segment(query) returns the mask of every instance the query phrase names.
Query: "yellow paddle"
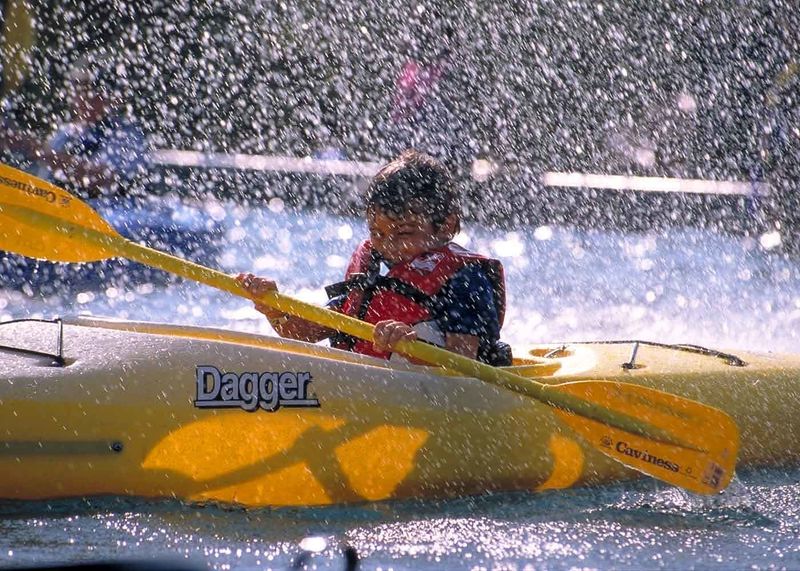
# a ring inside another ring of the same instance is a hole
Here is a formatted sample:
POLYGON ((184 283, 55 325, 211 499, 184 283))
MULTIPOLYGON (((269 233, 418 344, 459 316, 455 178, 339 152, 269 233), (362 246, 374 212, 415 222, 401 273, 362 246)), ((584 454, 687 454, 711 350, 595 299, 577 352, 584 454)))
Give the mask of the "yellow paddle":
MULTIPOLYGON (((726 413, 695 401, 641 386, 613 381, 587 381, 549 385, 450 352, 428 344, 414 341, 398 343, 396 351, 520 393, 552 406, 563 421, 603 453, 635 469, 672 484, 700 493, 715 493, 727 486, 734 472, 739 443, 738 427, 726 413)), ((244 297, 249 296, 231 276, 132 242, 121 236, 90 207, 66 191, 31 175, 0 164, 0 249, 31 257, 59 262, 88 262, 114 257, 124 257, 244 297)), ((323 308, 296 300, 276 292, 257 300, 279 310, 362 339, 371 340, 374 328, 369 324, 323 308)))

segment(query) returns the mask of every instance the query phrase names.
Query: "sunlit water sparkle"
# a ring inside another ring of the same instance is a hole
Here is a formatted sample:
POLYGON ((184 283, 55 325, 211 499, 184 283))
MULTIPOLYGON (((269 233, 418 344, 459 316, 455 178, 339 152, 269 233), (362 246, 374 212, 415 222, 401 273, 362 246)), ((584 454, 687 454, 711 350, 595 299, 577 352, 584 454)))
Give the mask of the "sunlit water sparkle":
MULTIPOLYGON (((118 498, 0 503, 0 565, 20 566, 53 562, 129 559, 183 560, 217 569, 287 569, 300 552, 300 541, 312 535, 324 538, 324 548, 308 561, 319 568, 342 569, 341 545, 354 546, 365 569, 751 569, 800 569, 800 470, 744 472, 721 498, 702 499, 648 480, 625 485, 538 494, 500 494, 442 502, 411 502, 317 509, 245 510, 118 498)), ((548 227, 496 230, 467 226, 461 238, 473 249, 501 257, 508 271, 509 307, 504 335, 513 343, 591 339, 632 338, 703 344, 718 348, 798 352, 797 324, 800 314, 800 262, 763 250, 757 239, 741 239, 698 230, 672 230, 659 234, 627 234, 548 227)), ((365 232, 362 221, 322 215, 295 214, 270 208, 237 213, 238 220, 222 221, 229 229, 217 265, 229 272, 254 269, 276 278, 285 292, 313 302, 324 302, 323 285, 341 279, 343 261, 365 232)), ((44 297, 29 288, 25 293, 0 291, 0 318, 88 313, 123 318, 220 326, 272 334, 268 324, 246 301, 191 283, 152 284, 131 279, 114 279, 44 297)))

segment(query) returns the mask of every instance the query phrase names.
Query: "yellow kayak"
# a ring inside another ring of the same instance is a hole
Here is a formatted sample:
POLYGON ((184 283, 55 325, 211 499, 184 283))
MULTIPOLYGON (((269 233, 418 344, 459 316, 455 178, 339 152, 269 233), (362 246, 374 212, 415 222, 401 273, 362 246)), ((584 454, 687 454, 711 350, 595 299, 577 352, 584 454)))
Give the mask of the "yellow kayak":
MULTIPOLYGON (((590 447, 557 419, 551 407, 475 379, 442 375, 429 368, 385 361, 306 343, 210 328, 78 318, 61 322, 23 321, 0 325, 0 498, 35 499, 105 494, 176 498, 257 506, 303 506, 414 498, 443 498, 495 491, 540 490, 609 483, 637 477, 636 473, 590 447)), ((696 347, 627 341, 619 342, 554 344, 515 348, 515 372, 550 384, 592 379, 618 380, 660 389, 717 407, 732 415, 741 430, 740 467, 798 463, 800 451, 800 356, 717 352, 696 347)))

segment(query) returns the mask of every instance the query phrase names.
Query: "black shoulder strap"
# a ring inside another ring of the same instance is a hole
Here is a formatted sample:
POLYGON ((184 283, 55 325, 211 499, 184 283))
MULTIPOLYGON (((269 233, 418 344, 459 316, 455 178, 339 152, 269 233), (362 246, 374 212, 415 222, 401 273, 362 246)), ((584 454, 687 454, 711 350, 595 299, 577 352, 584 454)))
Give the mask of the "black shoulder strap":
POLYGON ((370 282, 375 280, 379 274, 381 259, 380 254, 373 248, 370 252, 370 259, 367 266, 366 272, 351 274, 346 280, 329 285, 324 288, 330 300, 331 299, 348 294, 354 290, 364 290, 370 287, 370 282))
POLYGON ((391 291, 408 298, 419 304, 427 307, 430 305, 432 297, 414 286, 393 277, 378 276, 373 287, 377 290, 391 291))
POLYGON ((353 284, 349 286, 348 293, 354 289, 357 285, 362 292, 361 302, 356 312, 356 317, 363 320, 366 315, 369 305, 375 295, 382 291, 390 291, 406 297, 419 304, 429 309, 433 307, 432 302, 432 298, 422 291, 415 287, 396 278, 377 275, 370 279, 363 280, 361 284, 353 284))
MULTIPOLYGON (((369 303, 374 293, 374 289, 371 285, 379 275, 381 259, 380 254, 372 248, 366 272, 353 274, 347 279, 324 287, 329 299, 334 299, 338 297, 345 298, 351 291, 360 290, 364 292, 359 306, 356 313, 357 318, 362 319, 366 313, 369 303)), ((341 332, 335 332, 331 339, 332 346, 351 351, 356 342, 356 338, 341 332)))

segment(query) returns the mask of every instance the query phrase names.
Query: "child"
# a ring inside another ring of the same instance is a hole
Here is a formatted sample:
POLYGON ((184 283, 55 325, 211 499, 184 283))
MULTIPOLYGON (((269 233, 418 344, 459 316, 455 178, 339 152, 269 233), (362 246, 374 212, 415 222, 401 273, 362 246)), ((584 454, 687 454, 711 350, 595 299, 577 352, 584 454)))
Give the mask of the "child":
MULTIPOLYGON (((379 357, 390 358, 392 348, 400 340, 422 339, 463 355, 497 365, 511 364, 510 348, 499 340, 505 305, 504 275, 500 262, 467 251, 451 241, 460 229, 460 202, 453 183, 444 168, 432 157, 415 151, 407 151, 380 169, 368 187, 366 215, 370 237, 357 248, 350 261, 344 281, 326 288, 331 299, 328 307, 375 325, 373 342, 358 340, 257 303, 255 308, 265 314, 279 335, 310 342, 330 338, 333 346, 379 357)), ((273 281, 250 274, 241 274, 236 278, 253 297, 278 288, 273 281)))

